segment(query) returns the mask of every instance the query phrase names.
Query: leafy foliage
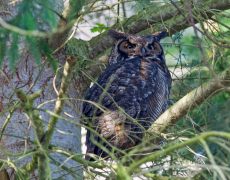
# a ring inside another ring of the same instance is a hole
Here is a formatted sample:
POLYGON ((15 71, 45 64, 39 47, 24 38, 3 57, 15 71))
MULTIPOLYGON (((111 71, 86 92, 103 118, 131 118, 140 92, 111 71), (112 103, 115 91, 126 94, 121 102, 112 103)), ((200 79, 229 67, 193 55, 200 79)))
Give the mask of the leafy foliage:
POLYGON ((97 32, 101 33, 109 29, 106 25, 105 27, 105 24, 100 23, 96 23, 96 24, 92 29, 91 27, 91 32, 97 32))
POLYGON ((9 63, 12 70, 13 70, 19 57, 20 53, 20 45, 24 41, 26 44, 28 49, 34 57, 36 61, 36 63, 40 63, 41 55, 46 55, 53 68, 56 68, 57 63, 52 56, 51 50, 46 49, 50 46, 42 46, 46 43, 47 44, 45 36, 41 39, 43 45, 38 45, 39 36, 29 34, 34 31, 47 33, 56 29, 58 20, 57 15, 54 10, 52 10, 53 3, 56 1, 50 0, 46 1, 38 0, 33 1, 27 0, 23 0, 18 6, 18 10, 17 15, 8 21, 7 23, 21 29, 6 29, 0 28, 0 34, 1 42, 0 40, 1 54, 0 59, 1 65, 4 57, 9 57, 9 63), (26 31, 24 35, 21 34, 20 30, 26 31))

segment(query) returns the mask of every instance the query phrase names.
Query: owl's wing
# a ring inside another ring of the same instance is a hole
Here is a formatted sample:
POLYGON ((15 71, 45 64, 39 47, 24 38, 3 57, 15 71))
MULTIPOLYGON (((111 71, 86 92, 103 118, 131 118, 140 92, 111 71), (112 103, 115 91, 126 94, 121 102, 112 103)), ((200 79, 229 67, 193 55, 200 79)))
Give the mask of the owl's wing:
POLYGON ((155 82, 155 86, 154 87, 155 89, 149 97, 148 96, 147 107, 148 105, 146 113, 151 117, 151 123, 150 125, 167 109, 168 105, 170 91, 171 85, 171 77, 169 71, 166 69, 164 69, 157 64, 156 63, 153 67, 157 69, 157 74, 156 72, 155 77, 150 80, 155 82))

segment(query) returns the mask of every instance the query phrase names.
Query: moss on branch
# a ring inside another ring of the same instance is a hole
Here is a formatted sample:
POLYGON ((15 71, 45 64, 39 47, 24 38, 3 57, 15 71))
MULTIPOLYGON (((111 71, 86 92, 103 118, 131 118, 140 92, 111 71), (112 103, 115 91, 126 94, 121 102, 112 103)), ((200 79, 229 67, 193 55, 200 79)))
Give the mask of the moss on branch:
POLYGON ((36 93, 30 95, 26 95, 22 90, 17 90, 16 93, 21 102, 21 106, 20 106, 23 110, 28 116, 32 122, 35 133, 35 141, 38 147, 38 152, 32 156, 32 161, 25 166, 25 169, 30 172, 37 166, 38 166, 38 175, 40 179, 51 179, 51 173, 49 163, 49 159, 46 154, 46 152, 41 142, 42 138, 44 134, 44 125, 43 121, 40 117, 39 113, 36 109, 35 111, 33 105, 34 104, 34 100, 40 96, 40 92, 36 92, 36 93))
MULTIPOLYGON (((66 60, 63 71, 63 74, 59 91, 57 93, 57 100, 56 100, 54 109, 53 113, 57 115, 60 115, 61 112, 64 104, 64 100, 63 99, 66 94, 70 81, 73 70, 76 63, 76 59, 70 56, 66 59, 66 60)), ((48 126, 48 128, 45 134, 45 140, 44 144, 46 148, 47 148, 50 142, 56 125, 58 118, 58 116, 52 116, 49 121, 48 126)))
POLYGON ((32 123, 34 127, 35 133, 37 138, 36 140, 38 144, 40 141, 40 140, 44 134, 44 125, 42 119, 41 120, 39 114, 35 109, 34 111, 33 104, 34 100, 40 96, 40 92, 37 92, 31 95, 26 95, 23 91, 19 90, 16 91, 17 95, 21 102, 21 106, 20 106, 25 112, 29 117, 32 122, 32 123))

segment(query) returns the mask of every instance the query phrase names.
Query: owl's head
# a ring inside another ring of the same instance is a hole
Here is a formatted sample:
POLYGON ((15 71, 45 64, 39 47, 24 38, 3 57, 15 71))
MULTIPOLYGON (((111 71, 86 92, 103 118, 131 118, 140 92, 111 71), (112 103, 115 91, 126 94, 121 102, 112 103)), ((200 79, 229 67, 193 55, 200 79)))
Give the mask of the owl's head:
POLYGON ((115 39, 116 41, 109 59, 109 63, 112 64, 123 61, 123 60, 138 56, 143 58, 154 59, 158 58, 163 60, 164 62, 164 55, 162 46, 160 44, 160 40, 168 35, 167 31, 158 32, 151 35, 144 36, 128 34, 121 32, 113 30, 109 30, 109 35, 115 39))

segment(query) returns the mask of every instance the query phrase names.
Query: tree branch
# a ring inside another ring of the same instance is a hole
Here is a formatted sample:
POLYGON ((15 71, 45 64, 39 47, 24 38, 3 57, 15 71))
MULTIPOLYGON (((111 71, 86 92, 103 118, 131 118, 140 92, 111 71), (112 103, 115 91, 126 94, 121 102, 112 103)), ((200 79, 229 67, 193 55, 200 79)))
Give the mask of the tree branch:
POLYGON ((220 132, 213 131, 209 132, 205 132, 186 141, 179 143, 174 144, 170 144, 163 150, 156 151, 156 152, 144 157, 143 158, 133 162, 127 169, 130 174, 132 174, 140 165, 148 162, 157 160, 159 157, 163 157, 169 154, 178 149, 180 149, 184 147, 189 146, 193 144, 198 143, 203 140, 206 140, 211 137, 218 137, 223 138, 230 139, 230 133, 224 132, 220 132))
MULTIPOLYGON (((148 9, 143 11, 138 14, 133 16, 118 24, 116 24, 111 28, 118 29, 125 29, 129 33, 141 33, 146 34, 151 33, 149 29, 147 29, 151 27, 151 31, 155 31, 154 32, 162 30, 162 24, 172 34, 176 32, 184 29, 191 26, 188 20, 186 12, 186 5, 176 3, 178 8, 186 14, 181 15, 176 7, 172 5, 165 5, 161 7, 161 11, 159 11, 159 7, 150 6, 148 9)), ((90 64, 91 68, 85 69, 86 74, 88 74, 93 77, 97 76, 101 71, 101 66, 98 65, 98 63, 104 63, 107 61, 107 57, 105 56, 99 60, 95 60, 107 51, 113 44, 113 40, 108 35, 106 31, 87 42, 82 43, 87 51, 84 51, 86 59, 90 59, 97 62, 94 64, 90 64)), ((205 1, 207 0, 202 0, 198 2, 198 4, 193 5, 193 10, 196 9, 196 16, 198 12, 200 14, 204 13, 205 8, 208 13, 206 17, 205 15, 203 20, 210 18, 214 14, 209 10, 225 10, 230 8, 230 5, 227 0, 223 0, 217 1, 213 0, 205 1), (195 6, 202 7, 201 10, 195 6)), ((81 84, 79 91, 79 94, 83 94, 91 81, 87 78, 82 75, 77 78, 77 84, 81 84)), ((70 43, 67 44, 66 49, 71 49, 76 50, 78 46, 71 47, 71 43, 74 41, 76 45, 80 40, 72 39, 70 43)), ((80 46, 83 47, 83 45, 80 46)))
POLYGON ((79 0, 77 1, 73 0, 69 0, 68 4, 67 5, 63 11, 62 16, 59 21, 58 28, 58 29, 62 29, 64 30, 53 34, 52 35, 48 40, 50 45, 54 50, 57 49, 59 50, 63 45, 67 41, 70 32, 80 15, 79 11, 80 12, 85 3, 85 0, 79 0))
POLYGON ((34 129, 35 135, 35 141, 38 147, 38 151, 39 150, 37 153, 33 155, 32 160, 30 163, 28 163, 26 167, 32 169, 29 169, 29 171, 33 169, 36 165, 35 163, 37 162, 38 168, 38 175, 40 179, 51 179, 51 172, 49 164, 49 160, 44 149, 45 148, 41 143, 42 136, 44 135, 44 124, 38 112, 33 108, 34 100, 40 96, 40 92, 35 93, 30 95, 26 95, 22 90, 17 90, 16 93, 21 102, 21 108, 23 109, 30 119, 32 123, 34 129))
POLYGON ((187 113, 209 98, 210 97, 219 92, 219 90, 224 89, 225 86, 229 86, 230 84, 230 68, 216 78, 214 78, 207 83, 205 83, 190 92, 178 101, 161 115, 152 125, 148 130, 148 132, 156 133, 160 133, 162 132, 168 127, 173 124, 174 124, 182 117, 187 113))
MULTIPOLYGON (((61 82, 60 88, 57 95, 57 99, 55 103, 54 111, 53 111, 55 115, 60 115, 61 112, 64 104, 64 100, 63 99, 66 93, 68 86, 69 86, 70 78, 74 69, 74 68, 76 61, 77 60, 71 57, 67 57, 66 62, 64 66, 63 72, 63 76, 61 82)), ((51 140, 56 124, 58 120, 58 116, 51 116, 51 117, 48 124, 48 128, 45 134, 45 140, 44 144, 47 148, 51 140)))
MULTIPOLYGON (((162 30, 162 25, 172 34, 173 34, 192 25, 188 21, 187 14, 181 15, 176 8, 172 5, 166 5, 162 6, 160 12, 158 7, 154 7, 154 5, 147 8, 149 9, 144 10, 138 14, 131 17, 120 23, 113 26, 112 28, 117 29, 124 29, 126 32, 135 34, 145 30, 152 27, 152 31, 158 31, 162 30)), ((91 48, 89 52, 91 60, 93 59, 101 53, 102 53, 107 49, 112 46, 112 42, 111 38, 107 35, 107 31, 90 40, 89 43, 91 48)), ((229 0, 218 0, 220 1, 212 0, 201 0, 194 4, 193 3, 193 7, 192 12, 195 8, 196 14, 198 13, 202 14, 205 8, 208 10, 225 10, 230 8, 229 0), (197 7, 205 7, 199 10, 197 7)), ((186 13, 186 4, 181 4, 180 2, 175 4, 182 10, 182 12, 186 13)), ((214 13, 209 13, 207 17, 203 18, 210 18, 214 13)))

